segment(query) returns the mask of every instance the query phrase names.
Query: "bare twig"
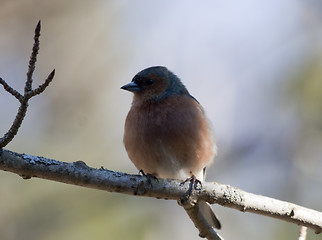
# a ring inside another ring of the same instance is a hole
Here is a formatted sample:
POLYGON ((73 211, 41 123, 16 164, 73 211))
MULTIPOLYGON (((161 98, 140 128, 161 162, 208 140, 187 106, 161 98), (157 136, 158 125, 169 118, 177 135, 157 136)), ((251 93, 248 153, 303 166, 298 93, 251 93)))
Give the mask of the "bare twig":
POLYGON ((24 99, 24 101, 22 101, 17 113, 17 114, 10 128, 7 133, 6 132, 2 138, 0 138, 0 149, 8 144, 14 137, 17 133, 19 128, 21 125, 26 113, 28 107, 28 103, 27 100, 24 99))
POLYGON ((32 52, 29 63, 27 75, 27 80, 25 86, 25 90, 24 88, 25 95, 30 91, 32 90, 32 84, 33 78, 32 80, 33 73, 35 69, 35 65, 37 60, 37 57, 39 49, 40 42, 39 41, 41 26, 41 24, 40 19, 35 29, 34 42, 33 49, 32 47, 32 52))
MULTIPOLYGON (((177 180, 161 179, 155 180, 151 179, 152 185, 143 177, 139 175, 133 175, 101 169, 90 168, 83 162, 67 163, 41 157, 15 153, 4 149, 0 155, 0 169, 16 173, 25 178, 36 177, 65 183, 97 189, 113 192, 165 199, 180 200, 188 190, 189 186, 185 185, 180 185, 181 181, 177 180)), ((307 227, 313 230, 317 233, 321 233, 322 229, 322 212, 320 212, 290 203, 259 195, 252 194, 230 186, 217 183, 204 182, 202 191, 193 191, 191 195, 192 199, 206 201, 212 204, 216 203, 226 207, 237 209, 246 212, 250 212, 275 218, 307 227)))
POLYGON ((301 226, 299 234, 299 236, 298 240, 306 240, 307 232, 307 227, 303 226, 301 226))
POLYGON ((35 69, 35 65, 37 60, 37 56, 39 49, 39 41, 41 25, 40 20, 36 27, 35 31, 34 40, 34 44, 32 49, 32 53, 30 58, 27 75, 27 79, 25 84, 24 93, 23 95, 11 87, 0 77, 0 84, 3 85, 4 89, 18 99, 21 104, 16 115, 15 119, 12 124, 9 130, 4 135, 0 140, 0 149, 6 146, 14 137, 17 133, 21 125, 27 111, 29 99, 34 96, 43 92, 52 80, 56 71, 54 70, 51 72, 45 82, 36 89, 32 90, 32 84, 33 80, 32 77, 35 69))
POLYGON ((11 87, 1 78, 0 79, 0 84, 3 85, 4 89, 15 97, 20 101, 22 101, 23 97, 19 92, 15 90, 11 87))
POLYGON ((206 238, 210 240, 223 240, 223 239, 208 222, 204 217, 202 213, 200 212, 198 207, 196 207, 198 203, 195 199, 191 198, 188 199, 184 198, 177 202, 177 203, 183 207, 195 226, 199 231, 199 236, 203 238, 206 238))
POLYGON ((26 96, 29 98, 33 97, 34 96, 42 93, 50 83, 53 79, 55 74, 55 68, 48 76, 44 83, 37 88, 28 92, 26 96))

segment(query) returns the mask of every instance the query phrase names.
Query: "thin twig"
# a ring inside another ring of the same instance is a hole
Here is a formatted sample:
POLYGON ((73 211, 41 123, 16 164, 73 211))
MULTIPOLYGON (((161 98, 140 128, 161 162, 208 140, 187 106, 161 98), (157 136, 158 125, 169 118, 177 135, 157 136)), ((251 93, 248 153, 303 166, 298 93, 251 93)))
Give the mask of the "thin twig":
POLYGON ((40 42, 39 41, 41 25, 40 19, 35 29, 34 42, 33 49, 32 47, 32 52, 29 63, 27 75, 27 80, 25 86, 24 93, 26 94, 30 91, 32 90, 32 84, 33 78, 32 80, 33 73, 35 69, 35 65, 37 60, 37 57, 39 49, 40 42))
POLYGON ((43 92, 53 79, 55 74, 55 70, 52 71, 47 78, 44 83, 37 88, 33 90, 32 89, 33 74, 35 69, 35 65, 37 60, 37 56, 39 49, 39 41, 41 25, 39 21, 35 29, 34 42, 28 68, 27 77, 26 81, 23 95, 11 87, 0 77, 0 84, 3 85, 4 89, 15 97, 19 100, 21 104, 19 108, 15 118, 10 128, 9 129, 0 140, 0 150, 4 147, 14 138, 18 131, 22 123, 27 111, 29 99, 34 96, 43 92))
POLYGON ((10 128, 7 133, 6 132, 2 138, 0 138, 0 149, 8 144, 14 137, 17 134, 18 130, 20 127, 25 116, 28 106, 28 101, 25 99, 24 99, 19 108, 16 116, 10 128))
POLYGON ((3 85, 4 89, 15 97, 20 101, 22 101, 23 97, 19 92, 15 90, 11 87, 1 78, 0 79, 0 84, 3 85))
POLYGON ((195 226, 199 231, 199 236, 203 238, 207 238, 209 240, 223 240, 223 239, 215 230, 204 217, 202 213, 200 212, 198 206, 197 208, 198 203, 194 200, 191 198, 187 200, 189 201, 178 201, 178 204, 182 206, 194 224, 195 226))
POLYGON ((298 240, 306 240, 307 232, 307 227, 303 226, 301 226, 299 234, 299 236, 298 240))
POLYGON ((55 74, 55 68, 48 76, 44 83, 37 88, 28 92, 27 97, 30 98, 34 96, 42 93, 50 83, 53 79, 55 74))

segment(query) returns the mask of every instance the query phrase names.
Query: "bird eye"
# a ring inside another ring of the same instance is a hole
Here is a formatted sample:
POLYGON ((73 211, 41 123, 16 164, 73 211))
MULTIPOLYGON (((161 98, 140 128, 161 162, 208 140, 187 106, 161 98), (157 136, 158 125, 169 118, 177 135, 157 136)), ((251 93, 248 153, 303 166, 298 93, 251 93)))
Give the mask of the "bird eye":
POLYGON ((154 83, 154 80, 153 80, 149 78, 149 80, 148 78, 145 82, 146 85, 150 85, 154 83))

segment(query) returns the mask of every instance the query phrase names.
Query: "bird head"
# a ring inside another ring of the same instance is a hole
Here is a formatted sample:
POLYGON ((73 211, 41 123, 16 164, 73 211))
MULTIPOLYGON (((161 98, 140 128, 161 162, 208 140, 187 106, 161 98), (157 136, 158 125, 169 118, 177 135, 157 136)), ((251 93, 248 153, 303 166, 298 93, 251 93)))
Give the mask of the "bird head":
POLYGON ((136 97, 142 100, 152 100, 159 101, 174 95, 183 94, 189 94, 187 90, 178 77, 175 75, 165 67, 159 66, 154 66, 143 70, 135 75, 131 82, 120 88, 134 93, 135 97, 136 97))

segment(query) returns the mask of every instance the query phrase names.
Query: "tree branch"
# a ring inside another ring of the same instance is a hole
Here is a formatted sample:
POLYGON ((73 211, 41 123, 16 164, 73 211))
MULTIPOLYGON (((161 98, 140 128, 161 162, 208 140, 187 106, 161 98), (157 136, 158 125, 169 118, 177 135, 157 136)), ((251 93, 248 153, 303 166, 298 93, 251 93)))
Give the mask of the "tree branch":
POLYGON ((189 199, 181 198, 178 202, 178 204, 182 206, 185 210, 188 215, 193 222, 195 226, 199 231, 199 236, 205 238, 209 240, 223 240, 223 239, 208 222, 204 217, 204 215, 200 212, 198 207, 195 206, 198 204, 197 200, 193 199, 190 197, 189 199))
POLYGON ((15 90, 0 77, 0 84, 3 85, 4 89, 15 97, 19 100, 21 104, 19 108, 15 118, 9 130, 4 135, 0 140, 0 149, 6 146, 14 137, 17 133, 22 123, 28 108, 28 103, 29 99, 38 94, 42 93, 53 79, 54 78, 55 70, 52 71, 47 78, 44 83, 37 88, 33 90, 32 85, 33 80, 32 77, 34 72, 38 54, 40 42, 39 41, 41 25, 40 20, 35 28, 34 43, 28 67, 27 78, 25 83, 24 94, 20 94, 19 92, 15 90))
MULTIPOLYGON (((16 153, 3 149, 0 155, 0 170, 9 171, 17 174, 26 179, 33 177, 41 178, 55 181, 70 184, 112 192, 116 192, 120 193, 165 199, 170 199, 180 201, 188 190, 188 184, 181 186, 179 180, 161 179, 155 180, 151 178, 152 184, 147 181, 146 177, 138 175, 132 175, 108 170, 103 168, 99 169, 90 168, 84 162, 80 161, 72 163, 62 162, 55 160, 42 157, 16 153)), ((202 184, 202 191, 193 191, 190 197, 196 201, 202 200, 212 204, 215 203, 245 212, 250 212, 275 218, 307 227, 315 231, 315 233, 321 233, 322 229, 322 213, 314 210, 290 203, 259 195, 252 194, 228 185, 206 182, 202 184)), ((189 214, 189 207, 185 208, 189 214)), ((190 214, 196 215, 194 212, 190 214)), ((205 234, 201 232, 201 235, 205 234)))

